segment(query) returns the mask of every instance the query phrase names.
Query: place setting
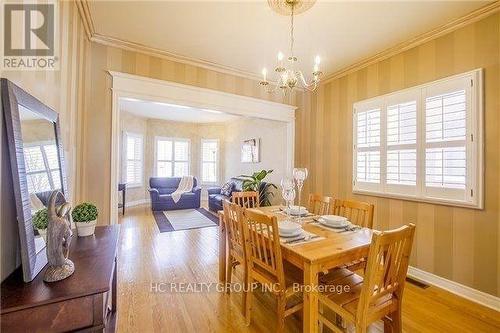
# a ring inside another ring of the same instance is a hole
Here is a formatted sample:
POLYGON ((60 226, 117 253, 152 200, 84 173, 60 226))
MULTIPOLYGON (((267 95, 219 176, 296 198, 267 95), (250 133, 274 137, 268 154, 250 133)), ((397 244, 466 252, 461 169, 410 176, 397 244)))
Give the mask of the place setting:
POLYGON ((325 238, 304 230, 300 224, 290 221, 279 221, 278 226, 280 238, 280 242, 284 244, 291 245, 295 245, 302 244, 323 239, 325 238))
POLYGON ((324 215, 317 217, 313 218, 313 222, 310 224, 316 225, 325 229, 330 230, 337 233, 351 232, 355 232, 362 229, 362 228, 356 225, 351 223, 346 217, 335 215, 324 215))

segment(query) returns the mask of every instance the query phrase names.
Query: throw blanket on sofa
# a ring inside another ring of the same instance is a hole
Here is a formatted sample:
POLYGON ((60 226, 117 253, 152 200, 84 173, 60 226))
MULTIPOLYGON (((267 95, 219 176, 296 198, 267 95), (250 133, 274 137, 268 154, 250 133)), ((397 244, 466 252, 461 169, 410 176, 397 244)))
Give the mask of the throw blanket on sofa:
POLYGON ((174 191, 171 195, 174 202, 177 203, 180 199, 183 193, 191 192, 193 188, 193 176, 183 176, 180 181, 179 185, 176 191, 174 191))

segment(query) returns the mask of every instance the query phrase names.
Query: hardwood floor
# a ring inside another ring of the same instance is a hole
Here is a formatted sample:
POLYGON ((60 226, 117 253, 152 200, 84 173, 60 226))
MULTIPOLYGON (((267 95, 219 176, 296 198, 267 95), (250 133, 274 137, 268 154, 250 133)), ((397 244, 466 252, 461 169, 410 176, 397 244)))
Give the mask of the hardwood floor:
MULTIPOLYGON (((125 217, 120 218, 121 230, 118 258, 118 321, 117 328, 120 332, 274 332, 276 326, 275 299, 266 293, 257 293, 252 314, 252 325, 246 327, 241 312, 241 294, 235 293, 229 295, 213 291, 198 293, 165 293, 152 291, 152 284, 160 291, 166 289, 170 283, 216 283, 218 279, 218 233, 215 227, 165 233, 159 232, 148 206, 141 206, 127 209, 125 217)), ((434 287, 423 289, 407 282, 405 292, 403 307, 403 332, 500 332, 500 316, 498 312, 476 304, 434 287)), ((287 332, 300 332, 301 322, 298 317, 287 318, 287 332)), ((382 332, 382 326, 377 324, 370 326, 370 332, 382 332)))

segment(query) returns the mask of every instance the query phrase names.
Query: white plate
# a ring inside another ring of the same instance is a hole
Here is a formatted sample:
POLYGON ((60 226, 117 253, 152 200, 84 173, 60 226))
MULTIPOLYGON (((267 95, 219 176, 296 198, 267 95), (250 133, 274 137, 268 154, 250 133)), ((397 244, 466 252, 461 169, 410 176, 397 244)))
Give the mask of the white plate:
POLYGON ((328 227, 342 229, 340 228, 344 228, 350 225, 350 222, 346 220, 341 224, 333 224, 322 218, 319 218, 318 221, 319 223, 328 227))
POLYGON ((347 218, 342 216, 332 215, 325 215, 321 216, 321 218, 328 223, 332 224, 332 225, 336 224, 338 225, 345 224, 345 223, 347 220, 347 218))
POLYGON ((287 238, 289 238, 296 237, 302 234, 303 232, 303 230, 301 229, 300 229, 296 230, 296 231, 292 233, 282 234, 280 232, 280 237, 287 238))
POLYGON ((278 223, 278 226, 280 235, 288 235, 292 234, 297 233, 297 231, 302 229, 301 225, 290 221, 282 221, 278 223))

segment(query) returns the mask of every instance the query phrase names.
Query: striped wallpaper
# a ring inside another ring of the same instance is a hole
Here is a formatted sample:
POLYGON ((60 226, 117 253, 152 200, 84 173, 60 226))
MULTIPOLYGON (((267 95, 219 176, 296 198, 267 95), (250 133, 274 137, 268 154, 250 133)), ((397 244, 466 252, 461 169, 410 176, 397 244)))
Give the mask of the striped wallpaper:
POLYGON ((500 222, 500 51, 500 14, 497 13, 441 37, 325 84, 313 98, 311 112, 298 111, 296 132, 296 163, 309 167, 311 176, 308 182, 306 192, 317 192, 344 198, 354 198, 375 203, 375 227, 383 230, 393 228, 412 221, 417 225, 417 232, 410 265, 426 271, 493 295, 500 295, 500 250, 499 246, 500 222), (485 79, 485 207, 483 211, 367 196, 352 195, 352 104, 357 101, 471 70, 484 67, 485 79))

